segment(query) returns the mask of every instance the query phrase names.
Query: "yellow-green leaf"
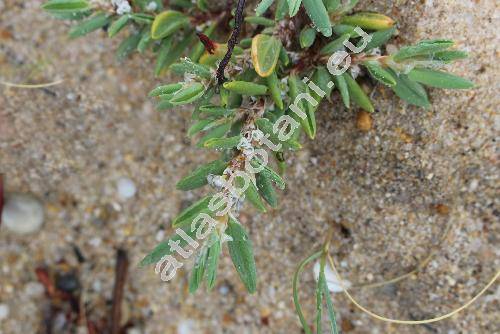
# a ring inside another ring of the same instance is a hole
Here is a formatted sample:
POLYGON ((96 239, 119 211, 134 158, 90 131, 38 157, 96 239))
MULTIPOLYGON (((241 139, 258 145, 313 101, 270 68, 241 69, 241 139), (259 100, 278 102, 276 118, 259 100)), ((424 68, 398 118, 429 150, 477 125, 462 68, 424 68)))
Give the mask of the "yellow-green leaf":
POLYGON ((189 23, 189 19, 185 15, 180 12, 172 10, 167 10, 156 16, 151 27, 151 37, 154 39, 160 39, 166 37, 170 35, 181 28, 189 23))
POLYGON ((275 68, 280 54, 281 42, 276 38, 272 36, 261 34, 255 36, 252 40, 252 46, 251 51, 252 61, 255 69, 259 76, 263 77, 267 77, 271 75, 275 68))

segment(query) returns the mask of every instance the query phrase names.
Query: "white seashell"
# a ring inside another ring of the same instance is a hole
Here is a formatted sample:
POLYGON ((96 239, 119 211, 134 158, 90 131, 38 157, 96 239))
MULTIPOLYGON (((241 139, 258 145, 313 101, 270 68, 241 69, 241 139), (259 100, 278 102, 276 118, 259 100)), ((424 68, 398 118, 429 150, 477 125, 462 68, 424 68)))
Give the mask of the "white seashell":
MULTIPOLYGON (((343 287, 347 289, 353 285, 349 281, 345 280, 342 281, 342 286, 340 280, 336 274, 334 273, 332 269, 328 263, 326 263, 324 272, 325 274, 326 281, 329 291, 336 293, 343 291, 343 287)), ((314 276, 317 281, 319 278, 320 263, 318 260, 313 267, 314 276)))

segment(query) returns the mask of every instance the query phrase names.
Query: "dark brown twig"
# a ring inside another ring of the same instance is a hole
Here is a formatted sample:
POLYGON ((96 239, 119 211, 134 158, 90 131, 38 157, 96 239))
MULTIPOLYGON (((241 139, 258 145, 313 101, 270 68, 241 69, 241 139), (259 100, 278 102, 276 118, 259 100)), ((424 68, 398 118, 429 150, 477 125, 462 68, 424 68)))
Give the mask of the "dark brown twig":
POLYGON ((238 0, 238 1, 235 13, 235 21, 234 28, 228 41, 227 45, 228 49, 224 57, 221 61, 218 67, 216 75, 218 84, 221 85, 225 80, 224 71, 231 58, 235 45, 238 44, 238 39, 243 21, 243 12, 245 5, 245 0, 238 0))
POLYGON ((113 298, 111 314, 111 334, 120 334, 121 310, 124 293, 124 288, 127 275, 128 265, 128 259, 127 254, 125 250, 119 249, 117 252, 116 260, 115 273, 115 283, 113 293, 113 298))

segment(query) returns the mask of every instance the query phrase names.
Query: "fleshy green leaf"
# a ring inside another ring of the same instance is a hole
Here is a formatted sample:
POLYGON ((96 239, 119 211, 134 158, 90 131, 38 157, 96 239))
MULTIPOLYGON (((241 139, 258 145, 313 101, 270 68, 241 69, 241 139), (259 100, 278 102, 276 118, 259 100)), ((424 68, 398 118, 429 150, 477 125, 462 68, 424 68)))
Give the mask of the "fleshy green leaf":
POLYGON ((196 258, 195 261, 194 267, 193 267, 189 281, 189 292, 192 293, 196 292, 204 276, 206 263, 207 263, 208 254, 208 250, 205 248, 200 251, 200 252, 196 258))
POLYGON ((255 158, 251 160, 251 164, 255 169, 264 167, 263 168, 258 174, 262 174, 264 176, 268 179, 272 181, 276 184, 276 186, 282 190, 285 189, 285 183, 281 176, 268 166, 263 164, 259 159, 255 158))
MULTIPOLYGON (((379 30, 369 35, 373 38, 371 38, 370 42, 368 42, 364 50, 364 52, 368 51, 375 48, 379 47, 385 44, 394 34, 396 30, 395 26, 389 29, 381 30, 379 30)), ((362 45, 364 40, 360 40, 359 44, 357 45, 358 47, 362 45)))
POLYGON ((401 48, 393 57, 395 61, 399 61, 410 58, 418 56, 427 55, 434 53, 443 51, 453 46, 454 42, 450 40, 425 40, 420 42, 415 45, 401 48))
POLYGON ((321 55, 330 55, 338 51, 344 50, 344 42, 349 39, 350 35, 346 33, 335 39, 324 46, 323 46, 321 50, 319 51, 321 55))
POLYGON ((229 123, 224 123, 224 124, 218 126, 211 130, 199 140, 199 141, 196 145, 199 147, 204 147, 204 143, 207 141, 212 138, 219 138, 225 135, 232 125, 229 123))
POLYGON ((266 177, 260 173, 259 173, 255 175, 256 179, 256 183, 259 193, 264 199, 271 207, 276 208, 278 204, 277 201, 277 196, 272 184, 271 180, 266 177))
POLYGON ((119 61, 123 60, 135 50, 136 50, 138 44, 141 38, 141 34, 140 33, 136 33, 131 35, 122 41, 119 46, 116 52, 116 56, 119 61))
POLYGON ((221 253, 221 243, 216 231, 214 230, 211 234, 209 241, 210 246, 208 250, 208 255, 206 263, 205 275, 206 281, 207 291, 211 291, 215 285, 219 258, 221 253))
POLYGON ((250 82, 242 81, 230 81, 223 84, 224 88, 231 92, 234 92, 241 95, 263 95, 267 93, 267 88, 266 86, 250 82))
POLYGON ((151 29, 151 35, 153 39, 161 39, 166 37, 170 35, 185 26, 189 24, 189 19, 182 13, 177 11, 171 10, 167 10, 156 16, 152 24, 151 29))
POLYGON ((220 149, 218 150, 226 149, 230 149, 236 147, 240 141, 242 137, 241 134, 239 135, 226 138, 213 138, 208 140, 204 143, 204 147, 211 149, 220 149))
POLYGON ((256 16, 250 16, 245 18, 245 22, 249 23, 250 24, 259 25, 267 27, 272 27, 275 25, 275 21, 264 17, 256 16))
POLYGON ((257 16, 259 16, 265 13, 272 4, 273 4, 274 0, 261 0, 255 10, 257 16))
POLYGON ((180 105, 190 103, 195 101, 200 98, 203 94, 205 90, 205 86, 197 81, 192 83, 188 84, 176 92, 170 100, 173 105, 180 105))
POLYGON ((374 108, 369 98, 363 90, 357 83, 348 73, 344 73, 343 76, 345 78, 349 92, 350 98, 359 106, 366 111, 371 113, 374 112, 374 108))
POLYGON ((189 59, 183 59, 178 63, 172 64, 170 68, 172 72, 180 75, 184 75, 185 73, 189 73, 205 79, 209 79, 213 77, 208 66, 200 64, 194 62, 189 59))
POLYGON ((329 16, 324 4, 322 0, 301 0, 307 13, 314 25, 314 27, 326 37, 330 37, 332 34, 332 28, 329 16))
POLYGON ((308 48, 314 43, 316 36, 316 30, 312 28, 308 27, 305 27, 301 32, 299 37, 300 45, 303 48, 308 48))
POLYGON ((423 84, 432 87, 450 89, 466 89, 473 88, 474 84, 470 81, 466 79, 445 72, 422 68, 416 68, 411 71, 408 74, 409 79, 423 84))
POLYGON ((363 63, 365 65, 369 72, 375 79, 388 86, 392 86, 396 85, 396 79, 376 61, 367 61, 363 63))
POLYGON ((105 12, 100 12, 95 14, 88 19, 82 22, 75 26, 70 30, 69 35, 72 38, 80 37, 99 29, 105 26, 110 23, 110 17, 105 12))
MULTIPOLYGON (((183 247, 187 245, 187 241, 178 234, 176 232, 172 237, 164 241, 159 244, 146 256, 143 259, 140 263, 140 266, 144 266, 154 264, 161 260, 164 256, 172 254, 172 251, 168 241, 172 240, 174 242, 179 242, 179 246, 183 247)), ((181 229, 190 237, 194 238, 196 233, 196 229, 192 230, 190 225, 187 226, 181 229)))
POLYGON ((334 75, 333 77, 333 81, 335 85, 339 91, 341 95, 342 100, 346 108, 350 108, 350 96, 348 86, 346 81, 344 77, 344 75, 334 75))
POLYGON ((209 203, 213 196, 212 195, 208 195, 199 200, 181 212, 172 222, 172 226, 175 227, 184 226, 182 225, 188 224, 190 225, 197 215, 201 213, 212 214, 213 213, 208 207, 209 203))
POLYGON ((207 176, 210 174, 217 175, 221 175, 227 166, 227 163, 224 161, 219 159, 203 165, 197 168, 187 176, 182 179, 176 184, 176 188, 183 191, 195 189, 203 186, 207 184, 207 176))
POLYGON ((353 15, 347 16, 342 17, 340 23, 359 27, 363 29, 374 30, 383 30, 391 28, 395 25, 395 21, 391 18, 382 14, 366 12, 358 13, 353 15))
POLYGON ((253 64, 256 72, 262 77, 267 77, 271 75, 275 68, 279 57, 281 47, 281 43, 276 37, 263 34, 260 34, 253 37, 252 42, 251 55, 253 64))
POLYGON ((456 50, 450 50, 446 51, 443 51, 434 53, 433 56, 433 60, 441 61, 446 62, 450 62, 455 60, 464 59, 468 57, 468 56, 467 52, 456 50))
POLYGON ((127 24, 130 17, 129 15, 122 15, 109 26, 108 31, 108 36, 111 37, 112 37, 119 33, 127 24))
POLYGON ((267 86, 268 86, 271 97, 275 104, 277 108, 282 109, 284 108, 283 99, 281 95, 280 83, 278 78, 276 72, 273 72, 271 75, 266 78, 267 86))
POLYGON ((228 225, 226 231, 226 232, 232 239, 232 241, 228 241, 229 252, 233 263, 241 279, 249 293, 254 293, 256 290, 256 270, 252 244, 247 234, 241 225, 233 218, 229 217, 228 225))
POLYGON ((148 95, 150 97, 154 97, 166 94, 169 94, 177 92, 178 90, 182 88, 182 84, 180 83, 174 83, 170 84, 159 86, 152 90, 148 95))
POLYGON ((290 17, 294 17, 298 12, 299 11, 302 0, 287 0, 288 2, 289 13, 290 17))
POLYGON ((391 69, 387 69, 393 76, 396 80, 396 86, 391 87, 397 96, 409 103, 415 105, 426 108, 428 108, 430 105, 426 92, 423 86, 416 82, 410 80, 407 75, 403 74, 398 75, 391 69))
POLYGON ((90 8, 89 2, 84 0, 49 0, 42 5, 42 8, 52 14, 68 14, 85 12, 89 10, 90 8))

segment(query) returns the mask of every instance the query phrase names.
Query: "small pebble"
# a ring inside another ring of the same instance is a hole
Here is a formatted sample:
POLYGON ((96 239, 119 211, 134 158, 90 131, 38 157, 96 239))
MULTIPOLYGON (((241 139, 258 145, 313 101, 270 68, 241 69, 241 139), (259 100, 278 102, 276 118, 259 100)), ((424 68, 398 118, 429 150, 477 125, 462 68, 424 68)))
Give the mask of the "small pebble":
MULTIPOLYGON (((333 271, 329 265, 330 264, 326 264, 324 270, 326 281, 329 291, 336 293, 343 292, 343 288, 350 288, 352 284, 349 281, 345 280, 342 281, 342 285, 337 275, 333 271)), ((319 275, 320 264, 318 260, 313 267, 314 276, 318 281, 319 275)))
POLYGON ((15 233, 22 234, 29 234, 38 231, 42 225, 44 220, 44 209, 42 204, 38 199, 31 195, 25 194, 12 194, 8 196, 3 208, 2 217, 2 224, 9 230, 15 233))
POLYGON ((135 185, 133 181, 127 177, 123 177, 117 180, 117 187, 118 197, 123 200, 126 200, 131 198, 135 196, 137 190, 135 185))
POLYGON ((0 321, 4 320, 5 319, 9 316, 9 307, 5 304, 0 304, 0 321))
POLYGON ((373 123, 372 117, 369 113, 364 111, 360 111, 357 115, 356 124, 357 128, 362 131, 366 132, 372 129, 373 123))

